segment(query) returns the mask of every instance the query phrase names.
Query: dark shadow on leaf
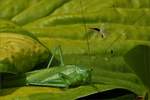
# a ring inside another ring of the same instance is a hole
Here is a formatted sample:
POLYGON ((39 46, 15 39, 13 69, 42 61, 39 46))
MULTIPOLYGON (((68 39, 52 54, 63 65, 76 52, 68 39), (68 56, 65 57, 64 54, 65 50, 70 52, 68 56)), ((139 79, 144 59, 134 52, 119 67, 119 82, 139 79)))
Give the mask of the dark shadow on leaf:
POLYGON ((135 94, 132 92, 128 90, 124 89, 122 89, 118 88, 118 89, 109 90, 104 92, 99 92, 95 94, 90 95, 85 97, 82 97, 76 100, 108 100, 122 96, 127 95, 133 94, 136 99, 136 94, 135 94))
POLYGON ((0 89, 5 89, 9 88, 16 87, 24 86, 26 83, 26 78, 25 74, 14 74, 4 73, 0 73, 0 89))
POLYGON ((13 75, 9 73, 0 73, 0 96, 2 96, 7 95, 12 93, 20 87, 18 86, 23 86, 25 83, 25 76, 23 75, 14 75, 13 73, 13 75), (19 78, 19 80, 16 79, 19 78))
MULTIPOLYGON (((36 66, 36 67, 31 70, 36 70, 46 68, 48 64, 50 59, 46 59, 48 60, 44 62, 37 65, 36 66)), ((51 62, 51 67, 55 66, 59 66, 60 65, 60 61, 56 58, 54 56, 52 63, 51 62)))

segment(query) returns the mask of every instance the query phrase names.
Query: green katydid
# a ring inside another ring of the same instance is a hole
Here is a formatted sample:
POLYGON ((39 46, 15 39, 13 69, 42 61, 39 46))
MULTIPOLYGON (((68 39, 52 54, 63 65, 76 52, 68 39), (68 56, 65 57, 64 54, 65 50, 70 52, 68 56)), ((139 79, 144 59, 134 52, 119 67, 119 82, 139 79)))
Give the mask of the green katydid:
POLYGON ((54 51, 59 50, 59 52, 61 64, 60 66, 57 66, 49 68, 51 64, 54 57, 55 53, 54 54, 51 58, 47 67, 48 68, 33 71, 25 73, 25 74, 15 77, 14 76, 14 81, 11 77, 9 82, 6 82, 5 83, 3 87, 12 87, 12 85, 15 86, 25 85, 44 86, 61 87, 63 88, 68 87, 72 87, 80 85, 87 84, 91 82, 91 69, 83 66, 81 65, 65 65, 63 62, 62 51, 60 46, 58 46, 54 51), (6 83, 10 83, 10 82, 12 83, 11 85, 6 83))
POLYGON ((63 87, 67 87, 79 85, 89 83, 91 80, 91 69, 85 67, 80 65, 65 65, 63 61, 62 52, 61 47, 59 46, 54 50, 59 50, 61 65, 62 66, 52 67, 54 68, 49 68, 49 66, 50 66, 53 59, 54 54, 51 58, 47 68, 45 69, 35 71, 27 73, 26 74, 26 85, 35 85, 46 86, 63 87))

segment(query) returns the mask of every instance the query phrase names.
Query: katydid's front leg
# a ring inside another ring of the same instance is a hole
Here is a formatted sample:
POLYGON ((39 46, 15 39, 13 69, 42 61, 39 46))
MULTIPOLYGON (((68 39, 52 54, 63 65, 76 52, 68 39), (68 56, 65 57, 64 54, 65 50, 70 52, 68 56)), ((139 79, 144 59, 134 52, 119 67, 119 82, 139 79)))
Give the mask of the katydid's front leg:
POLYGON ((65 65, 63 59, 61 46, 59 45, 58 47, 54 48, 54 52, 55 52, 50 59, 48 64, 47 67, 47 68, 51 68, 50 67, 54 58, 55 54, 57 50, 59 51, 60 59, 60 65, 63 66, 65 65))

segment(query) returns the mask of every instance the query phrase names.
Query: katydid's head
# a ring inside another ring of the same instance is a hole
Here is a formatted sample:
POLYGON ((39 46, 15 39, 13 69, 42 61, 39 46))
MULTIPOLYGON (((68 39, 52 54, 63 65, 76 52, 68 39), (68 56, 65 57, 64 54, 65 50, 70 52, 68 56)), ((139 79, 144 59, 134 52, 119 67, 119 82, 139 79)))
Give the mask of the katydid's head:
POLYGON ((82 77, 83 80, 82 81, 86 83, 89 83, 91 81, 92 75, 92 70, 93 69, 89 68, 79 65, 78 65, 77 69, 78 67, 78 72, 82 77))
POLYGON ((68 81, 72 84, 70 85, 71 87, 78 86, 88 84, 91 82, 91 75, 92 77, 91 72, 92 72, 91 69, 81 65, 66 65, 67 69, 66 71, 65 69, 65 74, 66 72, 69 76, 68 75, 69 79, 68 77, 69 80, 68 81))

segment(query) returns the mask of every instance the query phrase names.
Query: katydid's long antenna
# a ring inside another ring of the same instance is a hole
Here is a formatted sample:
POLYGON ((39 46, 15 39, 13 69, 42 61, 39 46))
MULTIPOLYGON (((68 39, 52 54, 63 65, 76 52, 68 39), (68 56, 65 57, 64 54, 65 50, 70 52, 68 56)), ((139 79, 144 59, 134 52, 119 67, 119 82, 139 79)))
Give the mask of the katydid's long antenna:
MULTIPOLYGON (((82 16, 83 20, 84 32, 87 33, 88 33, 87 28, 87 26, 84 14, 84 10, 82 2, 82 0, 80 0, 80 7, 81 5, 80 9, 82 16)), ((89 61, 89 65, 91 65, 90 60, 91 60, 90 53, 90 48, 89 35, 87 34, 86 42, 88 51, 89 61)))
MULTIPOLYGON (((88 30, 85 18, 84 13, 84 9, 82 4, 82 0, 80 0, 81 12, 83 20, 83 25, 85 30, 84 31, 85 33, 89 33, 88 32, 87 30, 88 30)), ((88 51, 89 60, 89 64, 92 68, 91 59, 92 61, 91 57, 90 53, 91 55, 90 50, 91 52, 90 47, 89 34, 87 34, 86 42, 88 51)), ((97 92, 98 90, 98 88, 94 85, 93 85, 91 80, 90 84, 97 92)))

